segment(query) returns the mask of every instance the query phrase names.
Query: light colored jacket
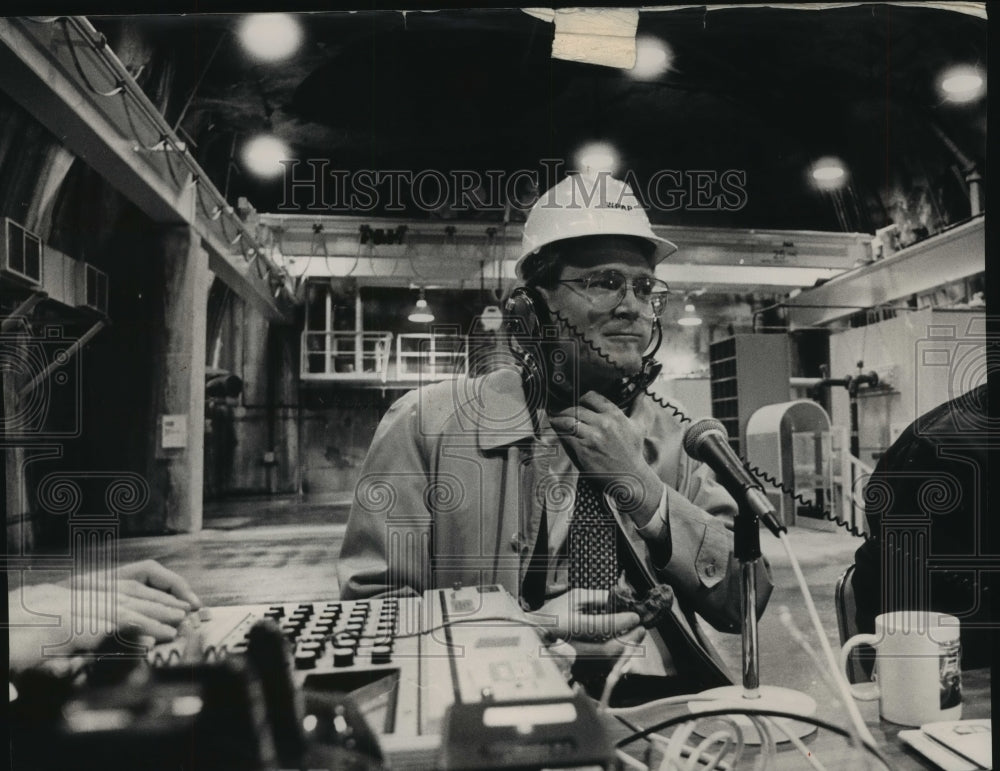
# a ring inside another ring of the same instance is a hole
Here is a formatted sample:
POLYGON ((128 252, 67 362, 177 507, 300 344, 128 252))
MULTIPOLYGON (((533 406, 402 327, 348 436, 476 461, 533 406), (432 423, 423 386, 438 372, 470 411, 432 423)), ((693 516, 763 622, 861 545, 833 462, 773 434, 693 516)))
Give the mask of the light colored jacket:
MULTIPOLYGON (((337 568, 342 598, 351 599, 391 593, 409 594, 456 585, 500 584, 516 598, 538 535, 544 495, 538 483, 545 473, 542 445, 536 437, 518 372, 503 369, 477 378, 464 377, 419 388, 403 396, 389 410, 378 427, 359 479, 337 568)), ((646 543, 627 517, 619 518, 636 549, 658 580, 671 586, 685 612, 695 611, 720 631, 734 632, 740 629, 740 565, 733 555, 733 536, 722 515, 735 515, 736 504, 707 467, 689 458, 682 448, 683 427, 678 417, 643 394, 634 403, 629 419, 638 423, 644 436, 644 457, 667 487, 668 543, 646 543)), ((757 569, 758 615, 763 611, 772 588, 767 566, 761 561, 757 569)))

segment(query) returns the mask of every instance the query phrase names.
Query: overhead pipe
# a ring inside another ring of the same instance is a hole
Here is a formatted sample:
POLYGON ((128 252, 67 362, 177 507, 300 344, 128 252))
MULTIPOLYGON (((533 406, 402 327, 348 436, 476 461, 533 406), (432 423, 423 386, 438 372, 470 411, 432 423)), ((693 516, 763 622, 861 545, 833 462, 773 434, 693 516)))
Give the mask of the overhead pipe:
POLYGON ((6 335, 13 331, 18 324, 26 322, 28 315, 37 303, 49 296, 44 291, 35 291, 28 297, 9 315, 0 324, 0 334, 6 335))
POLYGON ((964 179, 968 186, 968 191, 970 202, 970 213, 972 217, 982 213, 981 192, 984 179, 979 172, 977 164, 962 152, 954 142, 935 122, 931 121, 929 125, 933 131, 952 154, 960 166, 964 179))
POLYGON ((827 365, 822 365, 820 369, 823 376, 809 391, 808 396, 817 402, 822 389, 833 387, 844 387, 848 391, 850 407, 850 452, 855 458, 859 457, 860 449, 858 403, 858 396, 861 386, 876 387, 879 383, 878 374, 874 371, 862 372, 863 361, 858 361, 858 374, 854 376, 848 375, 843 378, 829 378, 827 365))
POLYGON ((29 394, 55 370, 62 366, 108 324, 107 320, 99 320, 78 339, 71 344, 65 351, 64 356, 55 358, 40 372, 35 375, 17 394, 18 399, 22 399, 29 394))

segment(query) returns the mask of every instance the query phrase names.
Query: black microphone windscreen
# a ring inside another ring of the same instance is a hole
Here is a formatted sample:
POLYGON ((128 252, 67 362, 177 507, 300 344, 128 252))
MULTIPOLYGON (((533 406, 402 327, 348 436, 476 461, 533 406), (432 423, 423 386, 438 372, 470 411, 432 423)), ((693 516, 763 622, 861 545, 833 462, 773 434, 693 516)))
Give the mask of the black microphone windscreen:
POLYGON ((693 458, 697 460, 702 460, 700 453, 701 440, 706 434, 714 432, 720 432, 728 441, 728 433, 724 425, 718 420, 711 418, 703 418, 693 423, 685 432, 683 440, 683 446, 686 453, 693 458))

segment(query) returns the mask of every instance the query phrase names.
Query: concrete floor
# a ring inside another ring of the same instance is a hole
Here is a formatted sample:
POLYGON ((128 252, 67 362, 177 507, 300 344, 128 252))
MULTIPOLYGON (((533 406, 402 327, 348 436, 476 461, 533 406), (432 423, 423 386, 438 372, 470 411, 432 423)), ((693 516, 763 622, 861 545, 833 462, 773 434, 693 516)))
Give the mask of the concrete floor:
MULTIPOLYGON (((125 539, 118 544, 122 562, 151 557, 185 576, 205 603, 212 605, 336 599, 339 595, 335 567, 349 508, 349 497, 333 495, 311 499, 281 498, 234 501, 206 506, 204 529, 197 534, 125 539)), ((791 640, 787 629, 779 621, 778 610, 786 605, 795 623, 819 650, 802 598, 782 545, 766 531, 761 532, 761 548, 771 565, 775 587, 769 606, 759 626, 762 683, 800 689, 825 702, 829 697, 807 654, 791 640)), ((804 573, 831 645, 839 646, 833 598, 835 579, 853 560, 853 554, 862 541, 841 530, 829 532, 802 526, 792 528, 788 537, 804 573)), ((741 642, 739 636, 716 633, 705 627, 734 673, 740 673, 741 642)))

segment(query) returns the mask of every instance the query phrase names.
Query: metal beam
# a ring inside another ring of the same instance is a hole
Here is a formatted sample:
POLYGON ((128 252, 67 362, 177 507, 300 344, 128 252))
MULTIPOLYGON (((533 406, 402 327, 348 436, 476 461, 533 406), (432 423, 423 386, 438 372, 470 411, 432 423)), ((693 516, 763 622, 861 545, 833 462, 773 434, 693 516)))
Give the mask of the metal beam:
POLYGON ((825 324, 851 314, 850 308, 874 308, 985 271, 985 215, 981 215, 904 249, 891 256, 840 275, 821 286, 804 291, 787 302, 789 324, 793 329, 825 324), (832 306, 828 307, 795 307, 804 306, 832 306))
MULTIPOLYGON (((206 245, 211 270, 271 320, 287 321, 286 311, 276 303, 269 281, 250 268, 242 252, 234 250, 230 235, 238 233, 248 243, 254 239, 230 212, 221 211, 221 197, 152 105, 108 48, 100 51, 79 35, 74 35, 72 51, 60 33, 60 24, 0 17, 0 86, 72 152, 87 163, 125 197, 158 224, 189 224, 206 245), (91 87, 110 92, 119 86, 128 91, 105 97, 94 93, 91 87), (132 137, 132 125, 145 132, 145 136, 132 137), (142 118, 152 111, 156 125, 142 118), (77 63, 88 79, 84 80, 76 69, 77 63), (115 62, 121 71, 109 70, 115 62)), ((86 20, 74 19, 70 22, 82 35, 97 34, 86 20)))
MULTIPOLYGON (((458 257, 418 258, 412 262, 406 259, 371 258, 363 253, 355 257, 316 257, 295 261, 305 267, 290 266, 290 272, 297 277, 303 270, 311 278, 350 277, 365 287, 412 287, 460 289, 478 289, 483 282, 489 288, 495 287, 498 279, 494 265, 486 264, 481 271, 479 263, 458 257)), ((668 260, 657 267, 656 274, 675 290, 701 288, 714 292, 737 293, 751 291, 779 293, 814 285, 817 280, 833 278, 839 272, 827 269, 773 267, 671 264, 668 260)), ((514 260, 505 260, 498 280, 506 286, 515 282, 514 260)))
MULTIPOLYGON (((291 274, 321 277, 350 275, 366 285, 383 286, 433 285, 446 287, 475 286, 481 280, 513 280, 513 267, 519 255, 522 227, 520 223, 463 222, 404 219, 381 219, 350 216, 262 213, 259 222, 268 228, 275 253, 280 255, 291 274), (362 228, 370 229, 366 242, 362 244, 362 228)), ((749 288, 785 290, 811 286, 819 279, 827 280, 869 257, 870 234, 655 226, 654 231, 677 244, 680 251, 662 264, 656 274, 680 287, 710 286, 719 291, 745 291, 749 288)))

